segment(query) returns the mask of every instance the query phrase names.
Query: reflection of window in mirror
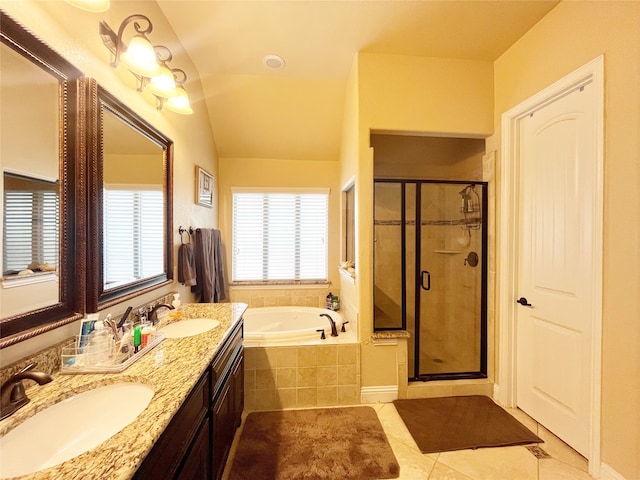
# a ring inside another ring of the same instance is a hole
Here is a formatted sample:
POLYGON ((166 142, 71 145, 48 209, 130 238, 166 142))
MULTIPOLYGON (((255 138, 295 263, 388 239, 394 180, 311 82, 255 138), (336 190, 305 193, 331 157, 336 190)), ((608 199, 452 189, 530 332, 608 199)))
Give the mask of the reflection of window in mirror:
POLYGON ((163 233, 164 227, 163 192, 162 188, 151 189, 147 186, 126 185, 122 186, 105 184, 104 193, 104 253, 104 281, 105 289, 162 273, 164 268, 163 258, 164 240, 163 233))
POLYGON ((45 272, 57 271, 59 255, 59 182, 36 178, 12 173, 5 171, 3 185, 4 190, 3 201, 3 276, 11 276, 28 269, 34 272, 45 272))
POLYGON ((351 276, 355 276, 355 185, 352 180, 343 190, 343 243, 341 267, 345 269, 351 276))

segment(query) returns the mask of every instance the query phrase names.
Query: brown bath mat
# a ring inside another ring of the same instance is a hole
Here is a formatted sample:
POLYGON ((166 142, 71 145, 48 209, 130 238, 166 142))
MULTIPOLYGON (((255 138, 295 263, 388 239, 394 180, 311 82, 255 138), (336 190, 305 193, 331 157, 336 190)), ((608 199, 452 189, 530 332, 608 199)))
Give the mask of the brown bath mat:
POLYGON ((488 397, 479 395, 420 399, 397 400, 393 402, 397 410, 422 453, 431 453, 467 449, 537 443, 542 443, 540 439, 505 410, 488 397))
POLYGON ((250 413, 246 419, 232 464, 229 480, 336 480, 357 480, 398 478, 399 466, 376 414, 371 407, 337 408, 259 412, 250 413))

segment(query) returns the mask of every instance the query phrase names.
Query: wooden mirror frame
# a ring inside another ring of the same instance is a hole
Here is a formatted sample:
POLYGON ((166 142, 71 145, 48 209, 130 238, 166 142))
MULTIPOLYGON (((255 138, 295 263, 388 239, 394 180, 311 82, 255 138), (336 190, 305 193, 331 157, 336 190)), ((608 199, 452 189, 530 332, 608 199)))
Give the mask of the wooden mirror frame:
POLYGON ((88 141, 89 154, 88 171, 88 206, 87 279, 87 311, 95 312, 173 282, 172 211, 173 196, 172 184, 173 142, 167 137, 143 119, 92 79, 87 79, 87 87, 89 136, 88 141), (103 106, 133 128, 163 149, 163 155, 165 204, 164 253, 164 273, 131 282, 108 290, 104 290, 103 239, 103 181, 104 177, 103 164, 103 106))
POLYGON ((58 80, 60 109, 59 140, 60 218, 59 296, 58 303, 0 319, 0 349, 6 347, 82 318, 85 304, 85 286, 81 280, 85 274, 85 257, 80 245, 84 245, 85 235, 85 153, 83 132, 85 121, 82 96, 82 72, 5 12, 0 9, 0 42, 35 64, 58 80))

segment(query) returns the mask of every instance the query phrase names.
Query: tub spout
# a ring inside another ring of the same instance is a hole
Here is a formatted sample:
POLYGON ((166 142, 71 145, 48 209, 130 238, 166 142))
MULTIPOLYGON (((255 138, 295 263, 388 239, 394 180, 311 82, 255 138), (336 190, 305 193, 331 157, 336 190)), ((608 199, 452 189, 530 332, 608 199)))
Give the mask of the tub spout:
POLYGON ((338 335, 337 327, 335 322, 329 314, 320 314, 321 317, 327 317, 331 325, 331 336, 333 337, 337 337, 338 335))

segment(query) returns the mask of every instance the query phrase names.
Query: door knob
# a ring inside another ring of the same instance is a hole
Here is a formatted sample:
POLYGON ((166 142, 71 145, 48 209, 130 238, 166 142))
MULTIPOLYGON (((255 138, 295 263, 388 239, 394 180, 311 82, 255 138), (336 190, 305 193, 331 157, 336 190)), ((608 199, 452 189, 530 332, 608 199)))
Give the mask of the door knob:
POLYGON ((520 297, 517 301, 517 303, 522 304, 520 305, 525 306, 532 307, 532 304, 528 303, 527 299, 524 297, 520 297))

